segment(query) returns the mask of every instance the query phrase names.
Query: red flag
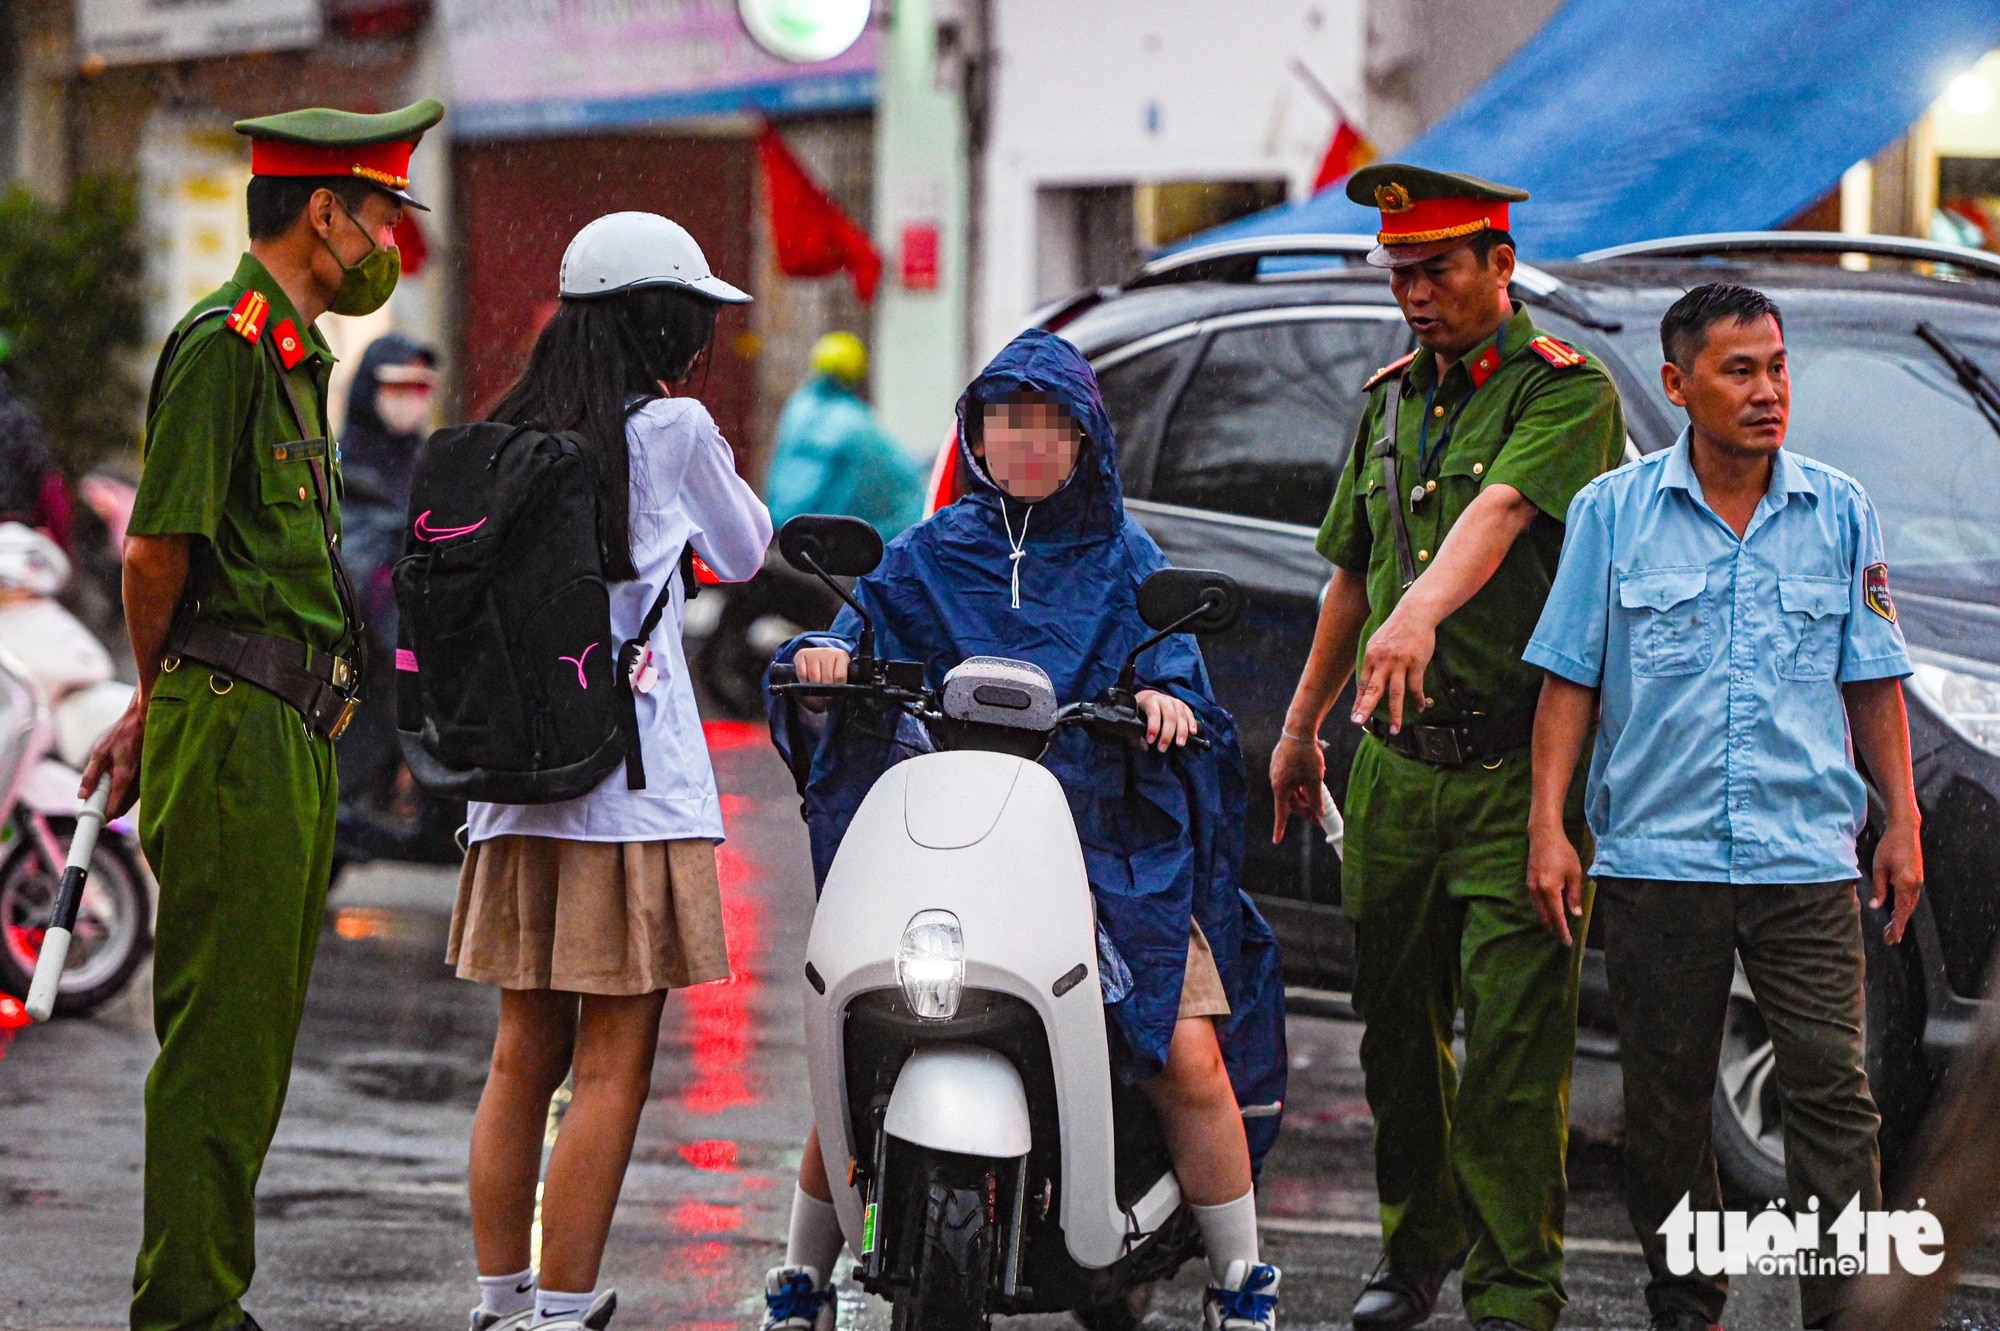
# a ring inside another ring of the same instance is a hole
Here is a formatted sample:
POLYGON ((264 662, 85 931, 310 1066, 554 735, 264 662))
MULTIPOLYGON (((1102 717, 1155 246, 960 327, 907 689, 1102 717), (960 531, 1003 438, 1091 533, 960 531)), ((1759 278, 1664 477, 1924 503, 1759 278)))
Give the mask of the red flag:
POLYGON ((1337 114, 1336 128, 1321 162, 1312 187, 1312 193, 1316 194, 1374 160, 1377 154, 1374 145, 1342 114, 1337 114))
POLYGON ((768 196, 772 234, 780 271, 791 277, 818 277, 846 269, 851 275, 857 295, 865 303, 872 302, 883 264, 868 236, 840 208, 797 162, 774 127, 767 124, 760 132, 758 142, 768 196))

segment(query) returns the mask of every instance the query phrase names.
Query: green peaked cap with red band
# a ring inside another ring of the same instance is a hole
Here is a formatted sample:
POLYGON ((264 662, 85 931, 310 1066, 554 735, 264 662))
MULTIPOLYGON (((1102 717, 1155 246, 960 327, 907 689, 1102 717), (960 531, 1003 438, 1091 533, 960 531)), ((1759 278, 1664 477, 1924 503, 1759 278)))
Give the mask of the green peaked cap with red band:
POLYGON ((288 177, 353 177, 385 191, 411 207, 425 208, 407 192, 410 183, 408 171, 411 154, 424 133, 441 121, 445 108, 435 99, 425 99, 395 111, 372 114, 325 108, 309 108, 235 122, 234 129, 252 139, 252 175, 288 177))
POLYGON ((1382 163, 1366 166, 1349 177, 1345 191, 1349 200, 1381 211, 1378 248, 1368 255, 1370 265, 1392 268, 1420 262, 1464 244, 1472 235, 1485 230, 1509 231, 1509 204, 1528 200, 1527 191, 1461 173, 1437 171, 1400 163, 1382 163))

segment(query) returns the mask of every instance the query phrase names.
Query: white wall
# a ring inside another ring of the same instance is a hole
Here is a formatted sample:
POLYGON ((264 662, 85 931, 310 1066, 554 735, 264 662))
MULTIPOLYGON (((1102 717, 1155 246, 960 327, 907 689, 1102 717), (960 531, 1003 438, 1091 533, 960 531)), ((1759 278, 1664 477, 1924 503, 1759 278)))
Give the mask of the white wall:
POLYGON ((1050 185, 1213 179, 1289 178, 1294 199, 1305 194, 1333 129, 1332 115, 1289 66, 1301 59, 1354 116, 1362 113, 1363 0, 1087 0, 993 0, 995 70, 985 170, 975 358, 982 361, 1019 330, 1035 301, 1036 187, 1050 185))

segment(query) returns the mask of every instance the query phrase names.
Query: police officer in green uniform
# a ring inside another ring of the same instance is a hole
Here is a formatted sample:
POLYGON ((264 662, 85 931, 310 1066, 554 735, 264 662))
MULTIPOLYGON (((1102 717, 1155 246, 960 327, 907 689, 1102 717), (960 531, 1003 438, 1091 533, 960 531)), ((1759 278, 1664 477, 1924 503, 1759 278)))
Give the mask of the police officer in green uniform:
MULTIPOLYGON (((1355 173, 1346 192, 1383 215, 1372 263, 1383 267, 1420 349, 1378 373, 1317 548, 1335 565, 1311 651, 1271 765, 1279 836, 1290 813, 1318 814, 1324 765, 1317 730, 1350 676, 1359 670, 1354 718, 1368 727, 1349 776, 1343 902, 1355 930, 1354 1007, 1366 1025, 1360 1052, 1375 1131, 1385 1257, 1354 1308, 1356 1331, 1414 1326, 1429 1317, 1443 1278, 1462 1261, 1466 1315, 1483 1331, 1549 1331, 1561 1313, 1567 1105, 1587 896, 1579 913, 1531 896, 1526 878, 1531 738, 1541 673, 1520 660, 1555 574, 1568 504, 1585 482, 1619 462, 1626 433, 1614 384, 1593 359, 1541 333, 1508 292, 1515 262, 1507 208, 1526 193, 1463 175, 1385 163, 1355 173), (1452 1056, 1454 1016, 1462 1006, 1467 1027, 1463 1068, 1452 1056)), ((1583 837, 1580 803, 1572 811, 1572 836, 1583 837)))
POLYGON ((251 247, 229 283, 196 305, 167 338, 149 396, 144 470, 124 552, 124 601, 140 678, 133 706, 99 745, 83 777, 86 791, 109 772, 114 812, 141 796, 141 843, 160 883, 153 989, 160 1051, 147 1083, 144 1228, 131 1315, 134 1331, 212 1331, 256 1325, 238 1303, 254 1273, 254 1187, 280 1115, 329 882, 336 799, 333 741, 350 711, 358 673, 355 601, 337 557, 339 470, 324 421, 331 354, 313 322, 320 313, 367 314, 386 301, 400 270, 392 232, 406 206, 410 149, 443 109, 431 100, 382 116, 312 109, 237 123, 253 141, 248 206, 251 247))

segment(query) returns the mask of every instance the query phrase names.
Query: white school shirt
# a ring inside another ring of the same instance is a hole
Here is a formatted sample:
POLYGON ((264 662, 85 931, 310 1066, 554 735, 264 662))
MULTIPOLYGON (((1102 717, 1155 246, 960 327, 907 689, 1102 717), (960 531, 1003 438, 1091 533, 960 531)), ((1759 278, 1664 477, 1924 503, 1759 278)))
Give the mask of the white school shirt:
POLYGON ((476 842, 510 834, 604 842, 636 842, 724 837, 716 787, 682 644, 684 591, 675 575, 681 548, 688 542, 724 581, 745 581, 760 570, 773 532, 768 510, 734 468, 733 453, 703 405, 691 397, 652 400, 628 419, 626 435, 630 461, 630 528, 637 578, 611 587, 611 617, 614 641, 634 639, 661 588, 673 579, 671 599, 650 640, 660 680, 653 690, 636 698, 646 789, 629 791, 622 762, 589 794, 551 804, 525 805, 473 802, 468 805, 469 839, 476 842))

